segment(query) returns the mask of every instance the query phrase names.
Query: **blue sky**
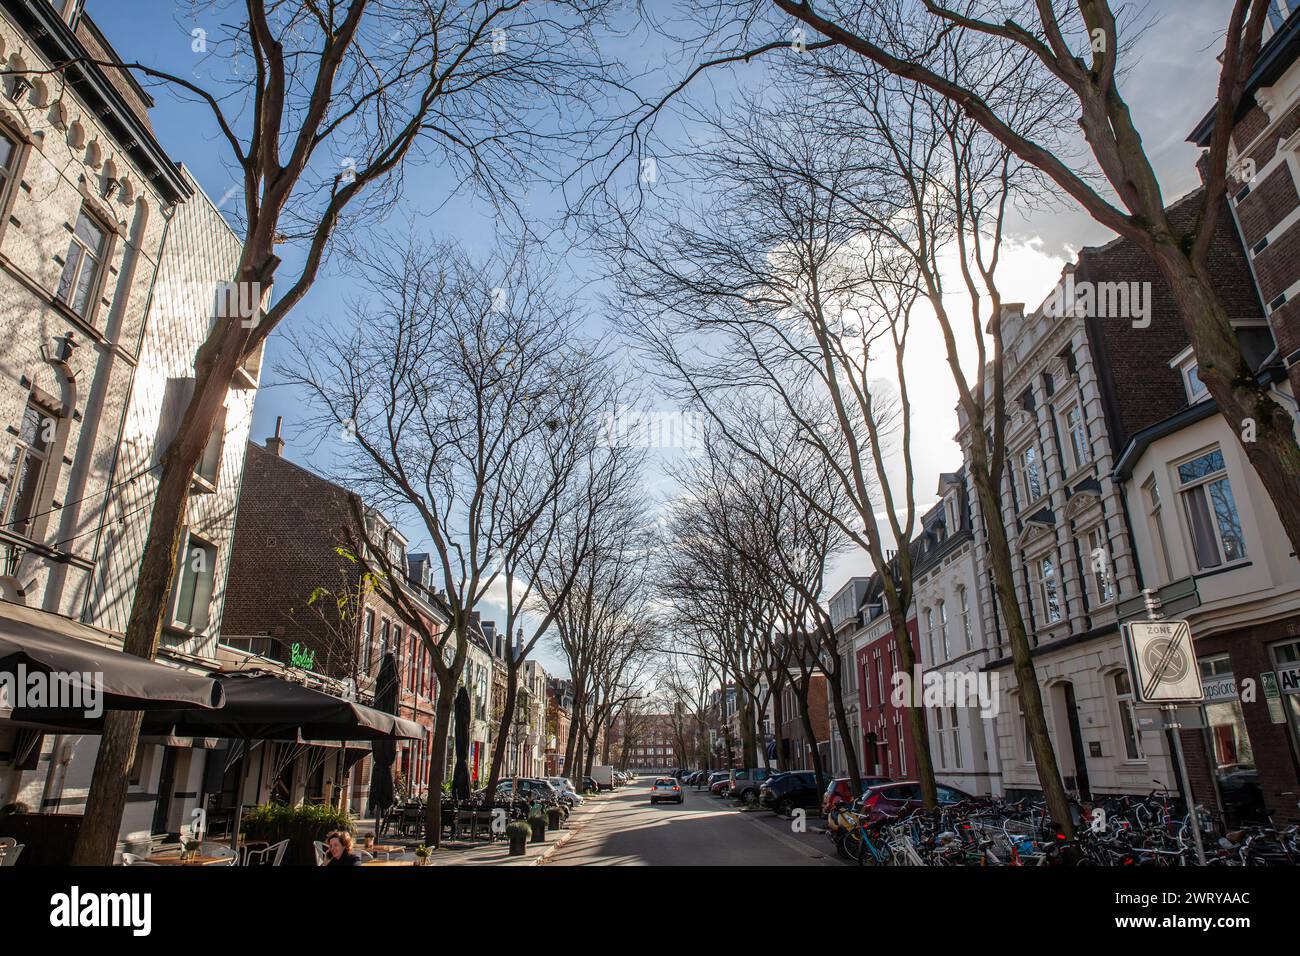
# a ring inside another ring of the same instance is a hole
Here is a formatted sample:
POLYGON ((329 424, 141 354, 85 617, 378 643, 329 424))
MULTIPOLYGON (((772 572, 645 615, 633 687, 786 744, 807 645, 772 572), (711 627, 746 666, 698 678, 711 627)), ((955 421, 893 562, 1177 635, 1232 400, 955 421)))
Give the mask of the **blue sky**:
MULTIPOLYGON (((1153 0, 1146 9, 1155 22, 1133 49, 1122 87, 1170 199, 1196 186, 1195 150, 1183 140, 1212 101, 1225 9, 1221 0, 1153 0)), ((173 0, 89 0, 87 9, 126 61, 137 60, 176 74, 221 69, 192 50, 192 31, 199 27, 215 34, 220 24, 188 19, 187 5, 173 0)), ((327 444, 314 449, 295 439, 299 402, 287 389, 277 386, 274 368, 283 354, 284 334, 339 318, 338 309, 350 285, 335 261, 327 265, 323 278, 268 342, 263 381, 256 403, 253 436, 258 441, 271 433, 277 416, 284 416, 288 457, 323 474, 332 472, 332 450, 327 444)), ((1081 247, 1107 241, 1111 235, 1068 204, 1030 217, 1017 228, 1017 247, 1007 258, 1006 283, 1014 296, 1036 305, 1056 281, 1061 265, 1081 247)), ((236 182, 228 167, 228 149, 203 105, 179 100, 165 89, 150 86, 157 103, 151 117, 158 138, 174 159, 185 164, 214 201, 237 202, 236 182)), ((445 201, 454 184, 445 172, 429 165, 408 169, 404 202, 384 226, 389 231, 411 227, 436 238, 451 238, 483 251, 493 242, 493 222, 482 203, 464 195, 445 201)), ((937 423, 917 444, 918 504, 932 501, 938 472, 955 469, 960 459, 953 441, 955 392, 942 366, 936 337, 936 350, 908 371, 927 379, 923 407, 916 410, 917 421, 937 423)), ((635 37, 612 41, 607 55, 622 60, 633 71, 660 69, 647 79, 667 82, 679 75, 680 64, 666 62, 664 46, 635 37)), ((574 294, 590 304, 592 334, 605 328, 603 286, 582 250, 574 249, 565 258, 574 294)), ((762 84, 762 66, 752 66, 717 79, 700 93, 723 99, 731 83, 762 84)), ((659 502, 672 491, 657 459, 646 477, 648 497, 659 502)), ((867 572, 865 559, 846 560, 830 581, 833 588, 850 574, 867 572)), ((424 550, 429 541, 420 526, 404 525, 413 550, 424 550)), ((547 668, 564 670, 545 642, 540 657, 547 668)), ((556 204, 543 194, 535 204, 539 213, 556 204)), ((505 616, 486 607, 484 617, 505 616)))

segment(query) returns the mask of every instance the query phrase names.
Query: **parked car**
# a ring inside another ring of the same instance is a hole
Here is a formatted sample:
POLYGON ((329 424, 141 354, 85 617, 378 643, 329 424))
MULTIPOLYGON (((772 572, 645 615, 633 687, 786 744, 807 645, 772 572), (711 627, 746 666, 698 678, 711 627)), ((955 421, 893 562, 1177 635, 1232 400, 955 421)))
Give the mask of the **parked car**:
POLYGON ((716 771, 709 777, 709 788, 711 795, 721 797, 726 796, 730 789, 731 784, 730 775, 730 771, 716 771))
POLYGON ((569 779, 565 777, 550 777, 544 779, 557 791, 560 799, 571 807, 581 805, 585 799, 578 793, 569 779))
POLYGON ((650 801, 652 805, 662 802, 675 802, 681 805, 684 801, 684 796, 679 781, 673 777, 657 777, 652 785, 650 793, 650 801))
MULTIPOLYGON (((828 815, 838 801, 847 804, 853 803, 855 799, 850 787, 850 777, 837 777, 830 782, 823 796, 821 806, 823 815, 828 815)), ((870 788, 891 782, 891 778, 884 776, 863 776, 861 780, 861 789, 859 797, 870 788)))
POLYGON ((583 776, 583 793, 592 793, 597 791, 600 789, 594 778, 590 776, 583 776))
MULTIPOLYGON (((856 804, 869 819, 877 819, 883 816, 894 816, 911 812, 923 806, 920 785, 915 780, 889 783, 869 788, 856 804)), ((953 804, 976 799, 971 795, 956 788, 940 784, 936 788, 939 804, 953 804)))
POLYGON ((771 776, 771 771, 764 768, 745 768, 736 770, 732 779, 729 795, 747 803, 759 801, 759 786, 771 776))
POLYGON ((761 784, 759 790, 759 805, 773 809, 778 815, 787 816, 796 808, 817 809, 820 805, 824 790, 818 785, 816 772, 811 771, 791 771, 773 775, 761 784))
POLYGON ((595 782, 599 790, 613 790, 618 784, 613 767, 606 765, 593 765, 590 776, 595 782))
MULTIPOLYGON (((531 799, 535 798, 544 801, 556 800, 560 799, 560 793, 549 782, 543 779, 531 778, 518 778, 520 796, 531 799)), ((514 780, 509 779, 499 782, 497 789, 498 798, 508 798, 512 796, 514 791, 514 780)))

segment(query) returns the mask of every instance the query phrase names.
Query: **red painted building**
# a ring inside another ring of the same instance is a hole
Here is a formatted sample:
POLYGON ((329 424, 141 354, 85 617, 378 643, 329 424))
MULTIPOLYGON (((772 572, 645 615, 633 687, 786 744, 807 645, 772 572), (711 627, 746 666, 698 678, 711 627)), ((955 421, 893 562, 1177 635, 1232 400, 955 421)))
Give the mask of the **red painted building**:
MULTIPOLYGON (((865 624, 855 641, 862 739, 861 766, 863 775, 883 775, 897 780, 908 779, 915 774, 915 749, 905 708, 894 704, 894 675, 899 672, 897 650, 887 614, 868 604, 863 609, 865 624)), ((921 661, 917 633, 917 619, 913 616, 908 622, 908 632, 917 661, 921 661)))

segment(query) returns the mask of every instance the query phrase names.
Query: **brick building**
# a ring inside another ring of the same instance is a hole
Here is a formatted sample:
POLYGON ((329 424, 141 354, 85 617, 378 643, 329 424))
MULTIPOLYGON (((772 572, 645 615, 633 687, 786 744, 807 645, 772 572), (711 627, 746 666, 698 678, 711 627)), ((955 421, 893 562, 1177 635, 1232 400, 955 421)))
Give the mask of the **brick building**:
MULTIPOLYGON (((1300 214, 1300 53, 1300 4, 1293 0, 1272 0, 1263 47, 1244 91, 1241 110, 1233 128, 1229 157, 1230 180, 1227 186, 1231 210, 1282 361, 1288 371, 1292 397, 1300 390, 1300 214)), ((1215 129, 1212 109, 1192 132, 1188 140, 1206 148, 1215 129)))
MULTIPOLYGON (((400 675, 399 716, 416 721, 432 732, 437 683, 429 653, 415 630, 406 628, 383 589, 365 584, 359 565, 337 553, 348 541, 346 530, 354 520, 348 491, 283 457, 284 441, 276 434, 264 446, 248 443, 223 624, 222 644, 237 651, 323 679, 331 689, 371 700, 383 655, 392 652, 400 675)), ((383 542, 393 566, 411 571, 403 586, 426 615, 425 624, 435 632, 448 621, 419 564, 409 564, 404 538, 377 510, 365 510, 370 539, 383 542)), ((414 794, 425 794, 430 786, 428 740, 403 744, 396 767, 414 794)), ((343 787, 347 805, 357 813, 364 809, 370 776, 369 757, 356 764, 343 787)), ((328 796, 314 792, 309 781, 297 781, 290 770, 285 788, 288 801, 328 796)))

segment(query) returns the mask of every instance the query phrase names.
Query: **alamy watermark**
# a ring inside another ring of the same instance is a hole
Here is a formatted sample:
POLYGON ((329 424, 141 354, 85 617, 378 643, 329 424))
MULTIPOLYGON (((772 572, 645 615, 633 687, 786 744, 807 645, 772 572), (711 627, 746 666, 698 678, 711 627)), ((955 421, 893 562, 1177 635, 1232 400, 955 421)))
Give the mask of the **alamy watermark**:
POLYGON ((607 445, 651 448, 692 450, 702 447, 705 424, 703 413, 685 410, 662 410, 640 409, 620 404, 611 412, 606 413, 602 422, 602 437, 607 445))
POLYGON ((891 705, 897 708, 912 707, 923 708, 963 708, 978 709, 980 716, 986 719, 995 718, 1000 711, 999 676, 997 672, 957 670, 931 670, 925 673, 918 663, 911 672, 897 671, 891 677, 891 705))
POLYGON ((1133 328, 1147 328, 1152 322, 1152 283, 1148 281, 1093 282, 1086 280, 1076 281, 1073 272, 1067 273, 1063 281, 1056 287, 1043 304, 1043 314, 1058 318, 1070 312, 1076 316, 1130 320, 1133 328))
POLYGON ((29 670, 26 665, 20 663, 14 671, 0 671, 0 710, 30 708, 81 711, 86 718, 99 718, 103 712, 103 673, 95 672, 29 670))

